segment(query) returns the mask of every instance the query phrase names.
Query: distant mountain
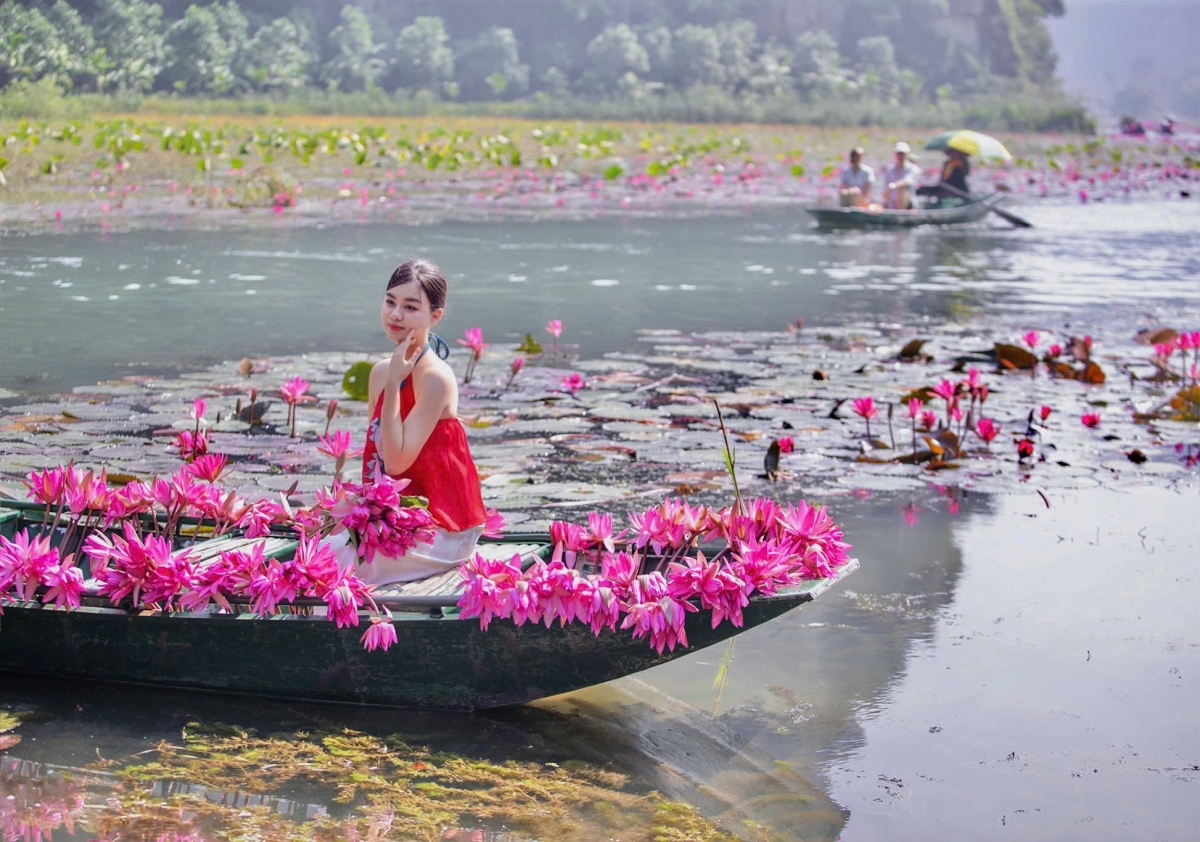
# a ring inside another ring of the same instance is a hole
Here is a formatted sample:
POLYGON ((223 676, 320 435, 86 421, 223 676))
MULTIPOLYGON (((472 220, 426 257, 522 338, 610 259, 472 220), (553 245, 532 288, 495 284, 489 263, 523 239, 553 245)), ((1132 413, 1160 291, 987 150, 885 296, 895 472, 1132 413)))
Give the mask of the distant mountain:
POLYGON ((1097 110, 1113 114, 1129 114, 1145 120, 1156 120, 1169 111, 1181 117, 1200 118, 1200 4, 1194 0, 1068 0, 1064 17, 1046 21, 1059 56, 1058 73, 1068 91, 1082 95, 1097 110))

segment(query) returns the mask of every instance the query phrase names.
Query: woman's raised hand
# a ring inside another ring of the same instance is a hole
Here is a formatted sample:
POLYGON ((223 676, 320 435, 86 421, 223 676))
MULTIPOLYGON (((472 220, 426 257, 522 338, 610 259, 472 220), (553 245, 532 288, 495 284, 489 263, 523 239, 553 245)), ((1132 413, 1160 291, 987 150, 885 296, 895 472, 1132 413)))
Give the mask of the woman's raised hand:
POLYGON ((410 374, 420 358, 425 346, 424 336, 418 336, 418 331, 413 330, 405 340, 397 344, 388 366, 387 386, 397 389, 410 374))

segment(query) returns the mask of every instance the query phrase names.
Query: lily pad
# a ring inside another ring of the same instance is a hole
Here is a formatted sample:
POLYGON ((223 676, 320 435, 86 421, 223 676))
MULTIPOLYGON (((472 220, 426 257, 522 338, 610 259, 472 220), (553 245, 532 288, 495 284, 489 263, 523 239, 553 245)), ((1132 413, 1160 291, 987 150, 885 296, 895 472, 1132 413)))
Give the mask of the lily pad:
POLYGON ((368 361, 360 361, 353 364, 346 372, 342 380, 342 389, 352 400, 367 401, 369 394, 369 378, 373 365, 368 361))
POLYGON ((1038 358, 1031 352, 1021 347, 1002 343, 995 343, 995 351, 1000 369, 1014 369, 1027 370, 1034 369, 1038 363, 1038 358))

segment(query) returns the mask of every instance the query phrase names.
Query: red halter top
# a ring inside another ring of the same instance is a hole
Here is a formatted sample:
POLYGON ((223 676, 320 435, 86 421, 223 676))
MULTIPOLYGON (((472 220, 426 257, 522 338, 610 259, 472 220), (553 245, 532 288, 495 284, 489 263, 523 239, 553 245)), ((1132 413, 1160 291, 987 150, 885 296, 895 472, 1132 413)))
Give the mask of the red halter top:
MULTIPOLYGON (((429 502, 429 510, 440 526, 451 532, 459 532, 486 523, 486 512, 482 499, 480 481, 470 453, 464 427, 455 417, 438 421, 413 464, 403 474, 391 475, 393 479, 409 479, 410 483, 401 494, 425 497, 429 502)), ((363 483, 371 482, 383 468, 383 461, 378 455, 381 438, 380 422, 384 395, 377 398, 368 427, 367 439, 363 452, 363 483)), ((400 386, 401 420, 406 419, 416 400, 410 377, 400 386)))

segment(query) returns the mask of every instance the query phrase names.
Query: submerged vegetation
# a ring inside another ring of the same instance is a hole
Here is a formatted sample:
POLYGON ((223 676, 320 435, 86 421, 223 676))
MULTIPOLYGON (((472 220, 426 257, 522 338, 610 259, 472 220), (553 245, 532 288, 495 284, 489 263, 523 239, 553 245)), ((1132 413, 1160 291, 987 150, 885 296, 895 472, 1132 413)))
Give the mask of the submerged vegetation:
POLYGON ((84 769, 58 770, 20 761, 0 767, 0 833, 5 838, 36 838, 59 829, 95 834, 100 839, 154 838, 159 839, 307 840, 312 839, 428 840, 489 838, 501 840, 617 837, 632 842, 728 842, 779 838, 765 827, 744 824, 737 836, 702 816, 692 807, 647 790, 627 775, 582 761, 528 762, 430 750, 396 734, 379 736, 351 729, 311 729, 259 735, 255 730, 216 723, 189 722, 178 741, 162 741, 150 751, 123 758, 100 759, 84 769))

